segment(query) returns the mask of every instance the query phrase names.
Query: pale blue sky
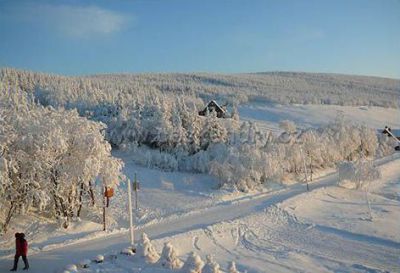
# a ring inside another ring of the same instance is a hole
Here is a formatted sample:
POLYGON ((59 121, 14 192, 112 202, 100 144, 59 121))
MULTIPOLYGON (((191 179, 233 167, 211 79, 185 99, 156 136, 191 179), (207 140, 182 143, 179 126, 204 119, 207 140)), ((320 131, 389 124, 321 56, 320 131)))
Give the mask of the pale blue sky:
POLYGON ((286 71, 330 72, 350 74, 373 75, 400 78, 400 0, 330 0, 309 1, 293 0, 268 1, 264 0, 201 0, 195 1, 187 0, 47 1, 0 1, 0 66, 5 66, 72 75, 117 72, 191 72, 200 71, 230 73, 241 72, 286 71))

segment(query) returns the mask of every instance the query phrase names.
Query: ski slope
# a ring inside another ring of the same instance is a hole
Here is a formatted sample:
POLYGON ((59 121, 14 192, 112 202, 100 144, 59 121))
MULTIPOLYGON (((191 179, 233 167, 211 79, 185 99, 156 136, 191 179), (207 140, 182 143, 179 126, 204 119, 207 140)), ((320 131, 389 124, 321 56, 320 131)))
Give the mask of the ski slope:
POLYGON ((355 123, 362 124, 375 129, 381 130, 386 126, 393 128, 400 128, 400 109, 390 109, 381 107, 367 106, 349 106, 327 105, 284 105, 259 102, 253 102, 253 103, 241 105, 239 109, 241 120, 250 121, 256 123, 258 127, 270 130, 277 133, 281 132, 279 125, 280 121, 287 119, 293 121, 301 127, 319 127, 335 120, 338 115, 343 115, 344 119, 355 123))
MULTIPOLYGON (((309 257, 322 257, 328 260, 346 260, 346 256, 353 260, 359 261, 359 266, 367 263, 372 264, 372 268, 380 268, 384 266, 392 271, 400 269, 395 261, 400 255, 400 243, 395 241, 376 238, 370 236, 354 234, 330 227, 307 225, 297 223, 293 225, 282 225, 288 228, 287 232, 279 228, 273 230, 274 243, 281 247, 287 247, 291 249, 297 249, 304 254, 300 249, 306 246, 305 254, 309 257), (326 242, 317 242, 321 239, 326 242), (307 231, 312 227, 312 232, 307 231)), ((145 231, 153 239, 169 239, 185 235, 189 232, 198 232, 207 234, 207 230, 215 226, 223 226, 227 223, 238 221, 243 225, 260 222, 264 217, 265 221, 280 222, 282 212, 274 219, 274 213, 265 218, 265 211, 278 204, 302 194, 306 191, 305 185, 295 184, 286 189, 272 193, 263 193, 253 197, 239 201, 228 201, 213 207, 197 210, 177 217, 171 216, 162 221, 148 226, 140 227, 136 230, 136 236, 145 231), (246 221, 250 217, 252 221, 246 221)), ((120 250, 128 245, 128 232, 120 233, 68 245, 64 245, 58 248, 43 250, 30 256, 31 272, 49 273, 58 272, 63 266, 72 262, 78 262, 84 258, 91 258, 100 253, 111 253, 120 250)), ((314 182, 310 186, 312 191, 325 187, 334 186, 337 182, 337 174, 333 173, 314 182)), ((11 267, 11 256, 0 259, 0 272, 6 272, 11 267)), ((375 161, 380 166, 400 158, 399 153, 379 160, 375 161)), ((259 242, 255 245, 248 241, 248 245, 257 253, 257 249, 261 250, 260 255, 268 251, 263 248, 263 243, 259 242)), ((265 272, 256 266, 260 263, 254 262, 255 272, 265 272)), ((264 241, 265 234, 258 236, 264 241)), ((258 259, 256 255, 250 259, 258 259)), ((281 265, 277 266, 282 270, 281 265)))

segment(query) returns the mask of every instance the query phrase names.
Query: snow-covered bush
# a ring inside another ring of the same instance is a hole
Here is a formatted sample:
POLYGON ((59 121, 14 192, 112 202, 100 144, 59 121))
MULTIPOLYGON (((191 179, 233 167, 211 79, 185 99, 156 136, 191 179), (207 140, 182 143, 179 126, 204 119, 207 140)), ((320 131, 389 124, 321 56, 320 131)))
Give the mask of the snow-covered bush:
POLYGON ((202 270, 202 273, 221 273, 220 266, 217 262, 216 263, 211 255, 207 255, 206 258, 206 263, 202 270))
POLYGON ((218 159, 209 159, 209 172, 220 179, 222 183, 236 186, 239 190, 246 191, 251 190, 270 181, 281 181, 290 175, 297 179, 304 179, 304 164, 308 170, 308 176, 316 170, 334 166, 339 162, 345 160, 357 160, 360 156, 373 158, 378 148, 378 141, 375 131, 364 126, 356 125, 346 121, 340 115, 334 122, 318 129, 295 130, 296 126, 289 122, 285 122, 286 130, 291 132, 285 132, 285 139, 261 132, 251 124, 244 124, 229 143, 218 159))
POLYGON ((237 270, 236 266, 236 263, 233 261, 231 261, 228 266, 228 272, 231 273, 241 273, 237 270))
POLYGON ((142 233, 141 241, 138 247, 138 249, 137 254, 145 258, 148 263, 156 263, 160 258, 160 257, 155 248, 152 244, 146 233, 142 233))
POLYGON ((170 242, 166 242, 164 245, 159 263, 162 264, 160 265, 169 269, 178 269, 182 267, 183 263, 177 256, 176 250, 170 242))
POLYGON ((202 269, 204 265, 204 263, 200 257, 196 253, 192 252, 188 255, 188 256, 182 268, 182 273, 202 273, 202 269))

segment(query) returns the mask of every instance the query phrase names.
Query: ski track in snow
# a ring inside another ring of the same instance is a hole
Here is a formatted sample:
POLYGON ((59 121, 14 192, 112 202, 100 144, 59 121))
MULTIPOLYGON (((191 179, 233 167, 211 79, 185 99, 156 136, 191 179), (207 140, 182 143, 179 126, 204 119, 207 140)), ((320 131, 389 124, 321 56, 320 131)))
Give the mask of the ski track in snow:
MULTIPOLYGON (((354 266, 355 270, 379 272, 381 268, 395 272, 400 272, 400 243, 370 236, 356 234, 346 231, 318 225, 313 226, 298 222, 296 218, 281 210, 276 208, 276 204, 305 192, 305 185, 296 184, 279 192, 259 195, 255 198, 226 204, 201 210, 181 216, 171 221, 166 220, 155 224, 140 228, 136 230, 136 238, 140 238, 140 234, 145 231, 152 239, 159 239, 184 233, 189 231, 201 229, 212 240, 215 246, 228 252, 239 259, 243 254, 240 249, 245 249, 254 253, 254 257, 249 258, 263 260, 290 271, 299 271, 286 264, 279 263, 280 259, 287 258, 288 253, 295 252, 304 253, 309 256, 319 257, 339 263, 344 261, 350 264, 357 262, 354 266), (237 228, 230 232, 236 246, 231 249, 226 248, 214 235, 213 226, 228 221, 239 222, 237 228), (254 222, 261 226, 250 227, 246 218, 257 217, 261 214, 268 218, 262 223, 254 222)), ((49 273, 58 272, 67 264, 87 258, 91 258, 100 253, 114 253, 128 245, 128 236, 126 231, 122 233, 64 246, 50 251, 41 251, 30 256, 31 273, 49 273)), ((337 173, 322 178, 309 185, 311 190, 334 185, 337 181, 337 173)), ((0 262, 0 272, 5 272, 9 270, 13 261, 9 258, 2 258, 0 262)), ((376 160, 379 166, 399 158, 399 154, 376 160)), ((192 244, 200 250, 199 238, 194 238, 192 244)), ((121 268, 117 272, 124 272, 121 268)), ((132 272, 131 268, 125 272, 132 272)))
MULTIPOLYGON (((399 262, 400 248, 400 243, 392 242, 385 242, 383 245, 381 241, 364 239, 369 236, 362 236, 345 231, 319 226, 309 229, 307 224, 300 223, 288 216, 289 221, 283 221, 277 225, 264 225, 259 234, 254 234, 251 228, 243 238, 245 245, 253 247, 252 251, 257 252, 271 252, 263 246, 270 244, 274 245, 278 251, 274 250, 273 253, 285 255, 289 252, 294 250, 301 253, 333 261, 345 261, 350 264, 357 260, 360 264, 367 265, 372 268, 384 268, 394 272, 400 270, 399 262), (265 238, 269 238, 267 242, 260 241, 259 238, 265 238), (268 235, 263 234, 265 231, 268 235)), ((270 218, 268 219, 275 219, 280 217, 270 218)), ((271 222, 267 220, 266 223, 271 222)))

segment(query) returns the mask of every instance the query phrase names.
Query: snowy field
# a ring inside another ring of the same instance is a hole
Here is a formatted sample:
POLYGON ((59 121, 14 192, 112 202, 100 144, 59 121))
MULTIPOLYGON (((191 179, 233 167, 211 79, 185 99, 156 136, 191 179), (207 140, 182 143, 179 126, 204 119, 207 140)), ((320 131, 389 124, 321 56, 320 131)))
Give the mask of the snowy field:
POLYGON ((366 125, 372 128, 381 129, 387 126, 394 128, 400 128, 400 109, 392 109, 370 106, 349 106, 327 105, 286 105, 259 103, 253 103, 245 105, 239 107, 240 116, 242 120, 254 121, 260 128, 265 128, 276 132, 280 131, 279 126, 279 122, 285 119, 293 121, 297 124, 306 127, 315 127, 326 124, 334 120, 338 114, 343 115, 345 119, 357 123, 366 125))
MULTIPOLYGON (((177 250, 180 257, 183 261, 191 251, 195 251, 205 260, 206 255, 211 254, 225 272, 230 261, 236 261, 239 271, 258 272, 400 272, 400 265, 400 159, 387 159, 381 167, 382 178, 371 182, 369 195, 373 219, 369 220, 364 191, 353 190, 337 186, 338 179, 335 174, 322 177, 311 185, 312 192, 305 192, 305 185, 295 184, 285 187, 278 185, 271 191, 243 193, 225 189, 216 190, 219 182, 210 175, 175 172, 169 172, 137 166, 128 152, 114 151, 113 155, 122 159, 125 164, 124 172, 132 181, 136 172, 141 185, 139 193, 139 208, 135 217, 138 233, 147 232, 160 254, 165 241, 171 241, 177 250)), ((74 221, 68 230, 59 227, 58 223, 42 219, 34 219, 29 216, 19 216, 12 220, 10 231, 0 240, 0 273, 10 269, 14 245, 13 232, 24 230, 30 243, 31 272, 61 272, 65 265, 102 254, 106 257, 105 262, 100 264, 91 263, 88 269, 79 268, 79 272, 178 272, 161 268, 159 264, 151 265, 136 257, 120 255, 119 251, 128 245, 127 227, 128 223, 125 184, 111 201, 109 231, 105 233, 101 231, 102 225, 92 221, 74 221)), ((374 107, 296 105, 288 106, 252 103, 239 108, 241 120, 254 120, 259 127, 278 131, 278 125, 281 120, 290 119, 304 127, 321 125, 333 120, 338 112, 342 112, 345 118, 360 122, 377 129, 386 125, 396 128, 400 128, 399 110, 374 107)))

